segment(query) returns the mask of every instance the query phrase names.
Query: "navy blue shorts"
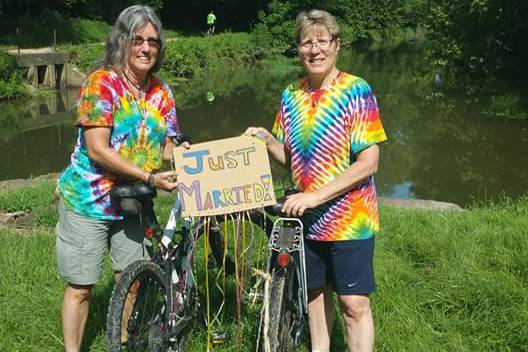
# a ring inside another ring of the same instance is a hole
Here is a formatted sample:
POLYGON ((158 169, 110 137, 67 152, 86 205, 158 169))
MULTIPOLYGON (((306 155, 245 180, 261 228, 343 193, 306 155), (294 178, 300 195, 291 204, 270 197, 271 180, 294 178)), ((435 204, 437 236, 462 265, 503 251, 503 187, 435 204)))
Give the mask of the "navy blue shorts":
POLYGON ((331 284, 338 295, 367 295, 371 293, 375 290, 375 283, 373 265, 374 243, 374 237, 364 240, 334 241, 323 241, 305 240, 305 254, 307 277, 307 285, 308 289, 322 288, 327 284, 331 284))

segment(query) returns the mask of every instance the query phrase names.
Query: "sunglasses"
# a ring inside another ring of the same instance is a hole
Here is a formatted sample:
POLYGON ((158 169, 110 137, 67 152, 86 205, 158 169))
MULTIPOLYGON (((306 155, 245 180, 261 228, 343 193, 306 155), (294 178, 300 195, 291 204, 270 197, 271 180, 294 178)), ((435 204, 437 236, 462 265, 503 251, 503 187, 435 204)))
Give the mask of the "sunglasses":
POLYGON ((161 41, 159 38, 155 38, 151 37, 145 38, 141 36, 136 35, 132 40, 132 44, 137 47, 142 46, 145 41, 148 43, 149 47, 158 48, 161 46, 161 41))

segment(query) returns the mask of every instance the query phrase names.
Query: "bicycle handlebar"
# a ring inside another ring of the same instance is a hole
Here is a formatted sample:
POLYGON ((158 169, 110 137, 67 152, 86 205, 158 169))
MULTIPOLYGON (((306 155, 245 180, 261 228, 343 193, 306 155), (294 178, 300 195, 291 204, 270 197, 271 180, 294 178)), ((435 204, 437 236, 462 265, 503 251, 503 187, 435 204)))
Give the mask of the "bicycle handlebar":
POLYGON ((176 135, 171 137, 172 140, 175 145, 177 146, 184 142, 189 142, 187 143, 192 144, 192 141, 189 136, 188 136, 182 132, 177 132, 177 134, 176 135))
MULTIPOLYGON (((269 214, 273 216, 286 217, 287 217, 287 213, 286 215, 282 210, 283 205, 287 197, 287 196, 277 199, 277 203, 269 206, 264 207, 264 210, 269 214)), ((309 208, 304 211, 303 215, 307 215, 313 213, 313 210, 309 208)), ((289 193, 292 194, 294 193, 289 193)))

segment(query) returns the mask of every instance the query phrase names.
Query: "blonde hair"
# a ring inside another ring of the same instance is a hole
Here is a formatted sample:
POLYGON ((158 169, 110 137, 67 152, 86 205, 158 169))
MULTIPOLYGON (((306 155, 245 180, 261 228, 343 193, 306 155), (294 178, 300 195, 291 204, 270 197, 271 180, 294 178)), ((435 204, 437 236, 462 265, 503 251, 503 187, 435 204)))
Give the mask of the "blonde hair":
POLYGON ((328 12, 321 10, 313 9, 309 11, 303 11, 298 14, 296 18, 296 30, 295 35, 296 43, 299 44, 301 40, 302 35, 309 29, 316 27, 323 27, 327 29, 332 39, 340 39, 340 29, 335 17, 328 12))

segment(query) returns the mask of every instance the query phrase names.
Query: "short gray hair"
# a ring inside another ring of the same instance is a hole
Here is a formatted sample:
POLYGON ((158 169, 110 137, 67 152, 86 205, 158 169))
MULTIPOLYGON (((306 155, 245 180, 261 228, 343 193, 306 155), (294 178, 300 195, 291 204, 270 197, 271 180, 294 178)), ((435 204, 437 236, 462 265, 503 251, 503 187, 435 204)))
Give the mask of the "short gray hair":
POLYGON ((296 43, 299 44, 301 40, 302 35, 310 28, 317 27, 322 27, 326 28, 329 32, 332 39, 340 39, 340 29, 335 17, 326 11, 315 9, 308 11, 303 11, 298 14, 296 18, 295 29, 296 27, 295 34, 296 43))
POLYGON ((161 22, 159 18, 151 7, 143 5, 133 5, 123 10, 119 15, 113 27, 106 40, 105 50, 103 58, 98 65, 106 68, 117 67, 121 69, 124 65, 126 60, 127 51, 135 36, 135 32, 146 24, 149 23, 156 29, 160 45, 156 62, 150 72, 151 73, 158 71, 162 64, 166 45, 162 30, 161 22))

